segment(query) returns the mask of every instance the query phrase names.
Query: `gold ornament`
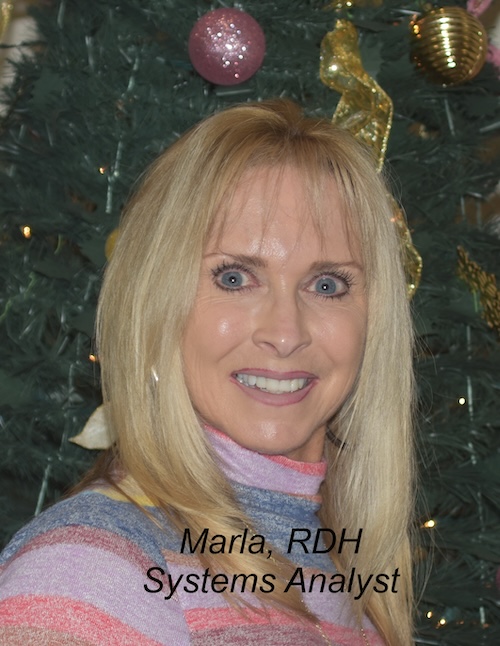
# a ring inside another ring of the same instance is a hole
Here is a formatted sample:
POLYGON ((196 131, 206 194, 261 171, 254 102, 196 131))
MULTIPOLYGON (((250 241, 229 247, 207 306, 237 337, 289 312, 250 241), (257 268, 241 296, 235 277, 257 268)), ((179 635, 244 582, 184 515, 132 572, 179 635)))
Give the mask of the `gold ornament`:
MULTIPOLYGON (((383 167, 389 136, 392 124, 393 110, 392 100, 365 70, 362 64, 358 43, 358 35, 355 26, 347 20, 338 19, 333 31, 327 33, 321 44, 320 63, 320 75, 322 82, 342 95, 332 119, 333 123, 351 132, 357 139, 370 147, 375 154, 378 172, 383 167)), ((393 199, 394 204, 392 220, 397 228, 400 237, 409 299, 413 296, 419 284, 422 271, 422 260, 411 239, 411 235, 401 210, 393 199)))
POLYGON ((117 240, 119 235, 119 228, 115 228, 109 235, 106 241, 105 246, 105 255, 107 260, 110 260, 117 240))
POLYGON ((428 75, 431 80, 444 86, 458 85, 470 80, 481 70, 486 58, 488 46, 488 41, 485 29, 478 19, 460 7, 444 7, 432 10, 419 17, 414 17, 410 24, 411 42, 411 57, 416 66, 428 75))
POLYGON ((486 321, 488 326, 497 331, 500 335, 500 292, 497 287, 496 282, 496 278, 494 274, 489 274, 484 270, 476 262, 472 261, 467 253, 462 247, 458 247, 457 250, 459 258, 458 265, 458 275, 468 286, 471 291, 480 293, 480 302, 483 309, 482 316, 486 321))
POLYGON ((363 69, 358 43, 358 34, 356 28, 350 21, 338 19, 333 31, 327 33, 321 42, 320 63, 320 76, 323 83, 342 94, 332 121, 341 127, 349 131, 373 150, 376 156, 378 170, 382 169, 392 122, 393 108, 391 99, 368 73, 363 69))

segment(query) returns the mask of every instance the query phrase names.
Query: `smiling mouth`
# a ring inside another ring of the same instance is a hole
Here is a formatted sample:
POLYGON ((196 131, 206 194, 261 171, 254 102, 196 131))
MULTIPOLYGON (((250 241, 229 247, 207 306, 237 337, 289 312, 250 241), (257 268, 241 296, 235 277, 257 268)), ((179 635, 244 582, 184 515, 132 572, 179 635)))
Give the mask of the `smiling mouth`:
POLYGON ((236 373, 234 376, 239 383, 249 388, 255 389, 272 394, 276 394, 293 393, 302 389, 310 383, 310 379, 304 378, 287 379, 281 380, 241 373, 236 373))

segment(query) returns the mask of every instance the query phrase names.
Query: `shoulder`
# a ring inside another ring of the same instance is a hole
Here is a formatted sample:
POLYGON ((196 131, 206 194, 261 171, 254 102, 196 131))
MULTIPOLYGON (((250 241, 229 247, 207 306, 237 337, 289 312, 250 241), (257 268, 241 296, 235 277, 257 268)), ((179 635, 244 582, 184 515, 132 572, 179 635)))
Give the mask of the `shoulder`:
POLYGON ((155 566, 167 567, 163 555, 171 532, 153 507, 147 510, 157 519, 157 524, 135 505, 108 488, 83 492, 50 508, 17 533, 0 557, 0 644, 31 643, 58 643, 61 633, 71 635, 71 644, 106 643, 144 645, 165 643, 184 644, 177 639, 185 623, 181 610, 173 603, 166 607, 164 599, 145 591, 148 569, 155 566), (168 621, 176 624, 177 638, 164 641, 162 636, 169 635, 168 621), (26 641, 27 630, 36 633, 38 641, 26 641), (109 641, 110 630, 116 635, 115 641, 109 641))
MULTIPOLYGON (((24 551, 44 546, 48 547, 62 544, 75 545, 100 545, 105 549, 111 548, 111 542, 116 550, 120 544, 127 543, 129 550, 133 544, 152 558, 161 557, 161 547, 166 538, 165 531, 167 527, 163 521, 162 529, 138 507, 107 486, 106 488, 85 491, 73 497, 60 502, 51 507, 30 522, 16 534, 0 556, 0 571, 15 556, 24 551)), ((146 507, 147 511, 160 522, 160 516, 154 507, 146 507)))

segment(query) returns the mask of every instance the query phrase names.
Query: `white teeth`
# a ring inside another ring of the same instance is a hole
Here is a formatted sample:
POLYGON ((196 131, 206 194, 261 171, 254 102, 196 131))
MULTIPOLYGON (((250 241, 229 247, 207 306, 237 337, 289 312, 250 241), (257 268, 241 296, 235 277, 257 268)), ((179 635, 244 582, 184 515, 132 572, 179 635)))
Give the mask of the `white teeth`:
POLYGON ((235 376, 238 382, 246 386, 275 394, 292 393, 303 388, 307 384, 308 380, 304 378, 299 379, 283 380, 272 379, 259 376, 237 373, 235 376))

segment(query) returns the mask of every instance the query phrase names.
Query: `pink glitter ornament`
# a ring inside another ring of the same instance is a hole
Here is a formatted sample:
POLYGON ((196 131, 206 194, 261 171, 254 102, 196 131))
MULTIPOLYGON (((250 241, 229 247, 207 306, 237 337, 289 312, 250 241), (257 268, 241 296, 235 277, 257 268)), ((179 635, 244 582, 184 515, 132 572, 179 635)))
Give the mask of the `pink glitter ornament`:
POLYGON ((237 9, 227 8, 220 8, 207 13, 196 22, 190 34, 189 41, 189 54, 191 62, 198 73, 207 80, 218 85, 235 85, 245 81, 255 74, 262 64, 265 53, 265 36, 260 26, 254 18, 247 13, 237 9))
POLYGON ((467 0, 467 11, 476 17, 482 14, 490 5, 492 0, 467 0))
MULTIPOLYGON (((479 16, 487 10, 491 4, 492 0, 468 0, 467 5, 467 11, 477 17, 479 16)), ((499 72, 499 78, 500 76, 500 48, 490 43, 489 45, 486 59, 494 65, 499 72)), ((500 586, 500 579, 499 581, 499 588, 500 586)))

